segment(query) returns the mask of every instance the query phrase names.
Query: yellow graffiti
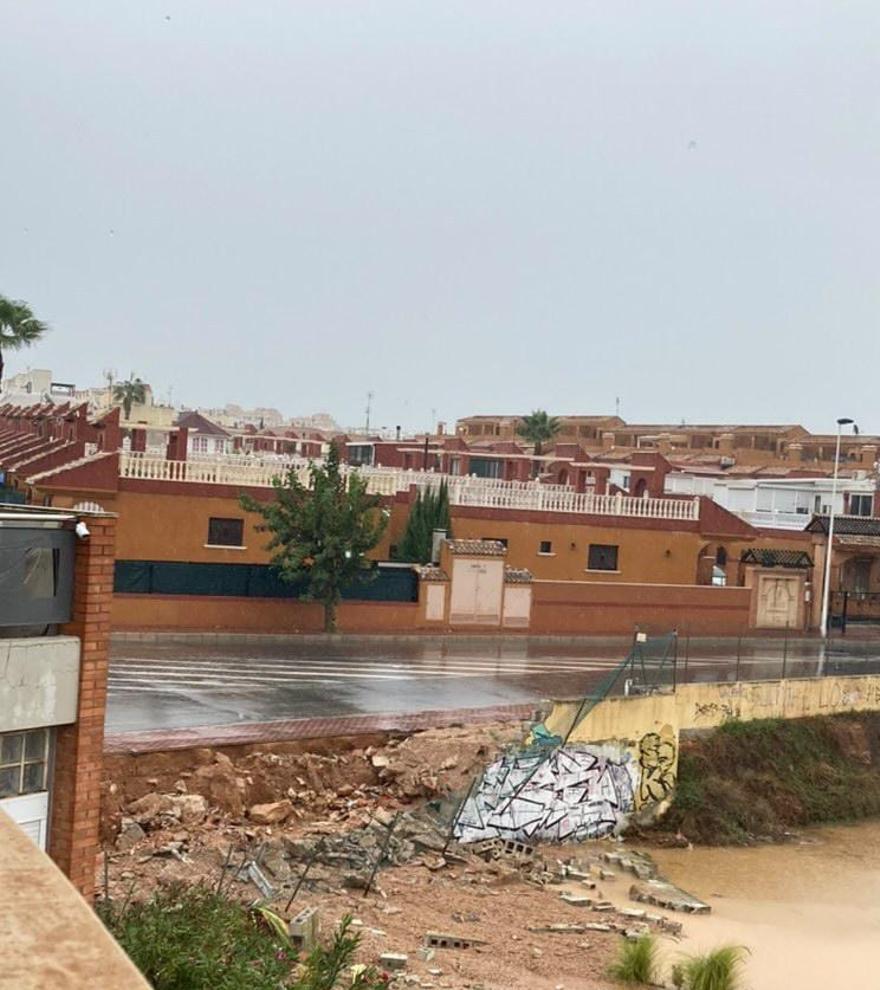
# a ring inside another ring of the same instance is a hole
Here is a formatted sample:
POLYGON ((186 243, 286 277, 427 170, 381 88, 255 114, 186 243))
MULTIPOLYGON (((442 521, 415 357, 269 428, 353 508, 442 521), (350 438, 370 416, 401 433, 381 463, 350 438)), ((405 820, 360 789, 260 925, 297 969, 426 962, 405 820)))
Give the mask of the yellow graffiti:
POLYGON ((644 735, 639 742, 639 763, 641 770, 638 792, 638 807, 662 801, 670 794, 675 782, 676 745, 671 727, 665 725, 660 733, 651 732, 644 735))

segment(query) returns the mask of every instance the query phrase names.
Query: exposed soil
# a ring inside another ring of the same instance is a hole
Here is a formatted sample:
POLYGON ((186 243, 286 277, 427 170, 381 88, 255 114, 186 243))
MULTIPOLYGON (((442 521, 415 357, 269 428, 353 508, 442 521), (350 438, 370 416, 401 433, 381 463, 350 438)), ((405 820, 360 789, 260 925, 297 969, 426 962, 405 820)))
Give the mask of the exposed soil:
POLYGON ((251 903, 265 895, 274 908, 289 919, 305 906, 317 907, 325 934, 347 913, 355 917, 362 935, 361 961, 375 963, 384 951, 408 954, 406 970, 394 976, 393 985, 494 990, 596 990, 612 986, 604 974, 625 930, 666 930, 659 914, 643 921, 621 914, 631 879, 599 871, 599 854, 610 843, 540 849, 527 855, 490 851, 481 857, 472 848, 452 843, 445 857, 446 827, 455 798, 502 748, 523 738, 522 728, 507 724, 430 731, 364 748, 362 738, 335 743, 334 751, 304 752, 302 745, 275 744, 230 752, 198 750, 114 758, 107 760, 104 807, 105 862, 98 869, 98 890, 118 901, 147 898, 157 886, 176 882, 222 884, 229 895, 251 903), (468 937, 483 943, 459 950, 441 949, 419 956, 430 930, 468 937), (559 896, 564 889, 601 901, 607 895, 617 903, 604 909, 566 903, 559 896), (563 876, 562 864, 575 858, 578 869, 592 873, 600 890, 563 876), (363 889, 393 824, 387 859, 368 894, 363 889), (272 890, 261 893, 245 866, 254 861, 272 890), (292 889, 310 863, 308 877, 288 909, 292 889), (554 932, 529 930, 554 925, 574 925, 578 929, 554 932))
POLYGON ((812 824, 852 821, 880 814, 880 715, 866 714, 801 719, 732 722, 707 735, 681 742, 677 787, 672 807, 653 830, 656 839, 675 832, 677 841, 716 845, 785 840, 793 830, 812 824))

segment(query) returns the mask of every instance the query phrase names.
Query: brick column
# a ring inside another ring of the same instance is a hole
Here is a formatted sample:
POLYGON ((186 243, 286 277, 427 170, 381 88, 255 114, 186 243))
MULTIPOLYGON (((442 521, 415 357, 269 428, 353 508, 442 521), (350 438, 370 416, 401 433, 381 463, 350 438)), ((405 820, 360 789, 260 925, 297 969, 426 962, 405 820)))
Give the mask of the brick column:
POLYGON ((79 637, 81 641, 77 722, 61 727, 56 732, 54 770, 51 787, 51 814, 48 852, 78 890, 89 902, 93 898, 96 857, 99 849, 100 791, 102 771, 111 603, 115 549, 115 517, 83 517, 92 535, 77 541, 75 564, 73 616, 71 622, 62 627, 62 633, 79 637))

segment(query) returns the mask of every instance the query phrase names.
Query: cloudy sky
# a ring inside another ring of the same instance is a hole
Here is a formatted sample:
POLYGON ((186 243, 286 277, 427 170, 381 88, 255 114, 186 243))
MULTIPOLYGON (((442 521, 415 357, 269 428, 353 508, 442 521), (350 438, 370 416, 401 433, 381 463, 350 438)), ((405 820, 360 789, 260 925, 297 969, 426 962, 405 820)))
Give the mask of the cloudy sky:
POLYGON ((176 403, 274 405, 290 415, 329 410, 344 424, 361 423, 368 390, 373 393, 373 425, 413 427, 476 412, 610 412, 619 396, 621 414, 632 421, 790 421, 825 430, 843 413, 880 432, 874 380, 880 356, 880 3, 800 0, 657 0, 338 2, 331 0, 121 0, 0 0, 3 232, 0 242, 0 293, 27 300, 54 328, 45 344, 9 358, 10 370, 49 366, 60 380, 97 385, 105 368, 136 372, 176 403))

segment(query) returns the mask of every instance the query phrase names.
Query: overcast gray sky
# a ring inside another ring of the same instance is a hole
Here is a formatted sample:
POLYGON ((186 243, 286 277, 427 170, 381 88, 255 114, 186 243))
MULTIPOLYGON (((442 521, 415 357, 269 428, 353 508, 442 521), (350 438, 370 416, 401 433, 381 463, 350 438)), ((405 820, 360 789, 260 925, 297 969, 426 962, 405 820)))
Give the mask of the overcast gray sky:
POLYGON ((10 370, 50 366, 58 379, 97 385, 104 367, 140 374, 177 403, 275 405, 291 415, 327 409, 345 424, 362 422, 366 392, 375 392, 373 425, 413 427, 476 412, 613 412, 616 395, 630 421, 798 421, 824 431, 843 413, 880 432, 876 405, 880 240, 880 3, 805 0, 502 2, 307 2, 303 0, 80 0, 0 1, 3 233, 0 243, 0 292, 29 301, 54 327, 50 340, 10 359, 10 370))

